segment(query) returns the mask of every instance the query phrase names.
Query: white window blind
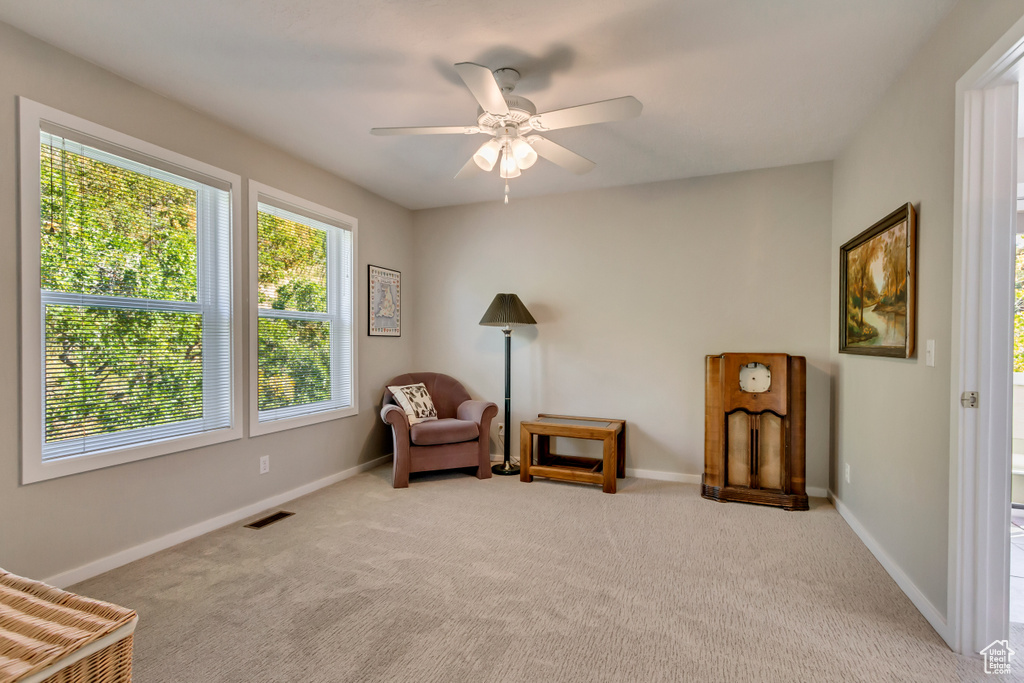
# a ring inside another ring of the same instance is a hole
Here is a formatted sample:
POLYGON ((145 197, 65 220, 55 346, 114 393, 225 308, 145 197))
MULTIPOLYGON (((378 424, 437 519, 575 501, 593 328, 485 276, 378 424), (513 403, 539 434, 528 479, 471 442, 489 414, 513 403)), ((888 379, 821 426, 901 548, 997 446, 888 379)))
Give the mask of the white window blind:
POLYGON ((255 351, 255 418, 250 428, 255 434, 355 413, 354 275, 355 219, 250 182, 250 192, 255 194, 255 216, 250 217, 255 226, 255 306, 256 310, 255 351))
MULTIPOLYGON (((19 102, 24 113, 47 113, 64 123, 30 117, 21 125, 35 127, 34 151, 22 149, 23 280, 24 480, 34 481, 203 444, 194 438, 216 433, 215 441, 237 436, 232 371, 232 203, 229 178, 206 175, 201 164, 180 165, 178 155, 154 156, 159 149, 27 101, 19 102), (34 374, 40 386, 28 385, 34 374)), ((32 132, 22 130, 23 144, 32 132)))

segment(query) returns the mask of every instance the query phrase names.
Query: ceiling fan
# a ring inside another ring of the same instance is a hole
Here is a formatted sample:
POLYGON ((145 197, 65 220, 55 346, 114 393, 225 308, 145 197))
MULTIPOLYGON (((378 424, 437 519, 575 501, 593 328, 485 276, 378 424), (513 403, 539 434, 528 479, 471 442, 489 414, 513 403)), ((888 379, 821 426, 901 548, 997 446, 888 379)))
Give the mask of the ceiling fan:
POLYGON ((535 105, 527 99, 512 94, 521 74, 513 68, 499 68, 493 72, 485 66, 469 62, 455 64, 456 71, 480 105, 476 126, 391 127, 370 129, 373 135, 485 134, 491 136, 454 177, 465 178, 481 172, 490 172, 500 159, 500 176, 506 179, 506 204, 508 200, 508 178, 518 177, 523 169, 529 169, 540 156, 577 174, 587 173, 595 167, 595 163, 540 135, 530 133, 627 119, 640 115, 643 106, 635 97, 628 96, 560 109, 538 114, 535 105))

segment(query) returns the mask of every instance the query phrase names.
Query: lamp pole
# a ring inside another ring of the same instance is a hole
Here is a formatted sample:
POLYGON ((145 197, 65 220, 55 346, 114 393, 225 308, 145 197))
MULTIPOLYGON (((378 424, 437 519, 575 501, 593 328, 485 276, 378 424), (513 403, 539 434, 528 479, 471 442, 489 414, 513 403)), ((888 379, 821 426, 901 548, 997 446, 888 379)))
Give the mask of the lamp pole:
POLYGON ((505 337, 505 387, 504 418, 505 432, 503 441, 504 451, 504 460, 502 464, 492 466, 492 472, 496 474, 507 475, 519 474, 519 468, 511 466, 510 453, 510 386, 511 382, 510 361, 511 327, 506 325, 503 329, 505 337))

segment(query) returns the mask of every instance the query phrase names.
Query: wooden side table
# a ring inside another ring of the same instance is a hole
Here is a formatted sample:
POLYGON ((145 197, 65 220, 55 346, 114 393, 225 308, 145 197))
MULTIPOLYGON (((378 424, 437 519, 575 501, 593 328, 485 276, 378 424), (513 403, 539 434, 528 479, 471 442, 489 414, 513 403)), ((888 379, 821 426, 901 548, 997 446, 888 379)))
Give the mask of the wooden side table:
POLYGON ((520 477, 522 482, 531 482, 534 475, 554 479, 587 483, 601 484, 605 493, 616 493, 616 479, 625 477, 625 420, 539 414, 537 420, 521 422, 521 438, 520 477), (603 441, 603 459, 558 455, 550 451, 550 437, 560 437, 603 441), (534 436, 537 436, 537 465, 533 464, 534 436))

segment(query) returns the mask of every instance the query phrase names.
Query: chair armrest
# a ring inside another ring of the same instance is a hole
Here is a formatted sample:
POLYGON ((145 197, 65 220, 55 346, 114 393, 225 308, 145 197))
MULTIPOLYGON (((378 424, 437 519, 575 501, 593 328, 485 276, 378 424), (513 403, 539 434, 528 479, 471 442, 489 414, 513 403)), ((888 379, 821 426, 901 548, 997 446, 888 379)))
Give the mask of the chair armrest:
POLYGON ((386 404, 381 410, 381 416, 383 421, 395 428, 397 432, 408 432, 410 428, 407 415, 401 407, 395 404, 386 404))
POLYGON ((480 426, 486 417, 487 423, 496 416, 498 410, 497 405, 492 402, 476 400, 468 400, 460 404, 457 409, 457 419, 475 422, 480 426))
POLYGON ((390 425, 393 437, 393 463, 392 484, 394 488, 407 488, 411 464, 411 452, 410 427, 406 413, 400 406, 393 404, 387 404, 382 407, 380 414, 384 422, 390 425))

